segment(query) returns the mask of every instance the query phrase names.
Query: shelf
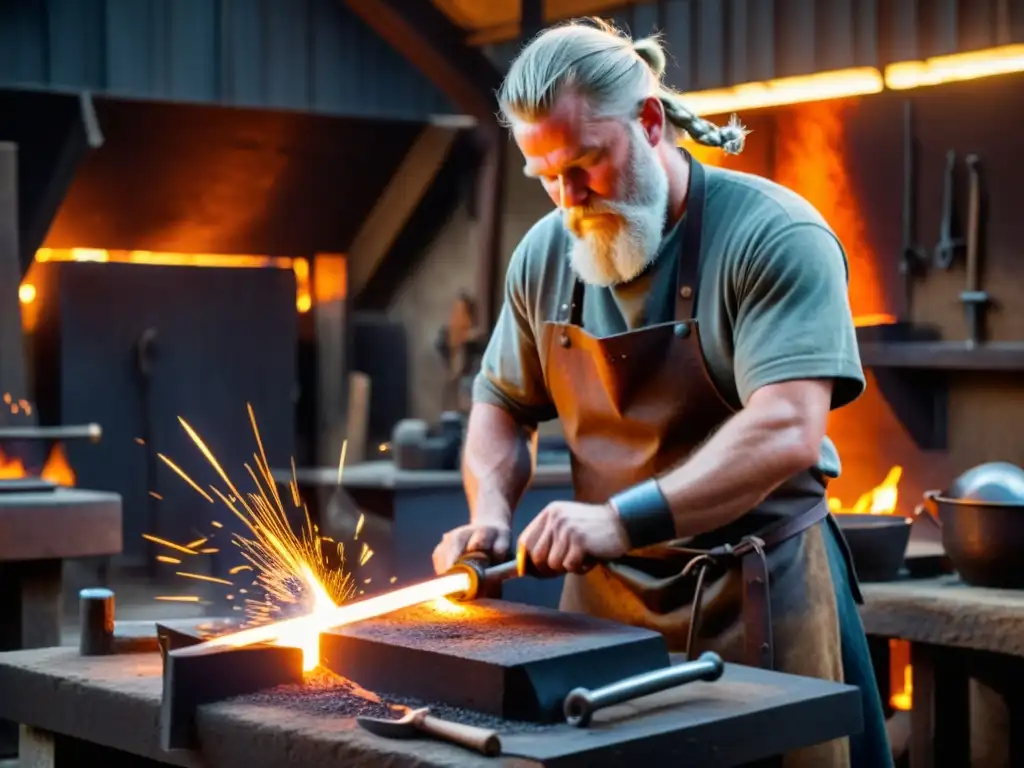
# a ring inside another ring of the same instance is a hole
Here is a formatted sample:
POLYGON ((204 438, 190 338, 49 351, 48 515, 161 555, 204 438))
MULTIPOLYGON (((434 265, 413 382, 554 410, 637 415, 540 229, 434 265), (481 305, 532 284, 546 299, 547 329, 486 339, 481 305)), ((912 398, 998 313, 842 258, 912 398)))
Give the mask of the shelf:
POLYGON ((993 342, 972 347, 964 342, 942 341, 890 341, 863 341, 859 343, 862 365, 868 368, 891 368, 925 370, 1008 372, 1024 371, 1024 342, 993 342))
POLYGON ((857 335, 861 361, 864 368, 872 370, 877 388, 918 447, 925 450, 946 450, 948 443, 949 380, 952 374, 959 372, 1003 372, 1024 370, 1024 342, 1000 342, 971 346, 963 341, 944 341, 936 329, 907 323, 895 323, 857 328, 857 335))

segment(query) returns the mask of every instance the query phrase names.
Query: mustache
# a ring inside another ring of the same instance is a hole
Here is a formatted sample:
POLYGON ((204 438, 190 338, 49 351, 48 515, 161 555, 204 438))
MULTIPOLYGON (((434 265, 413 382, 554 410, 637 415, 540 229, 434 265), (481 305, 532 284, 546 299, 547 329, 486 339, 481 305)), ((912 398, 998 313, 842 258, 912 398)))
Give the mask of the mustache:
POLYGON ((564 209, 567 216, 578 218, 584 218, 591 216, 605 214, 617 214, 621 212, 621 207, 612 202, 603 200, 596 200, 583 205, 574 206, 564 209))
POLYGON ((612 215, 621 218, 624 216, 623 210, 618 206, 612 203, 601 201, 565 209, 564 216, 566 223, 571 227, 575 227, 588 219, 600 216, 612 215))

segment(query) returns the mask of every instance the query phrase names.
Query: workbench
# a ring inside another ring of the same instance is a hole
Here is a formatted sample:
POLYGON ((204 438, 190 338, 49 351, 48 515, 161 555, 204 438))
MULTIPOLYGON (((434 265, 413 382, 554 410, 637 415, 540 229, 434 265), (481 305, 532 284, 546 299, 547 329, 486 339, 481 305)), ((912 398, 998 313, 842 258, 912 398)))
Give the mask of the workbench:
MULTIPOLYGON (((0 494, 0 651, 48 647, 60 644, 63 613, 63 570, 65 560, 119 554, 122 548, 122 509, 120 495, 74 488, 59 488, 45 492, 12 492, 9 488, 0 494)), ((14 755, 17 736, 16 730, 10 723, 0 722, 0 758, 14 755)))
POLYGON ((910 750, 910 768, 931 768, 936 765, 972 766, 971 738, 975 739, 973 765, 1024 765, 1024 697, 1020 684, 1024 670, 1024 591, 975 588, 963 584, 955 574, 935 578, 861 584, 865 599, 861 614, 866 633, 873 638, 895 638, 910 641, 913 673, 910 750), (1000 715, 990 712, 971 712, 971 707, 991 706, 991 696, 983 701, 976 694, 970 706, 969 687, 973 678, 1002 698, 1000 715), (979 739, 992 737, 994 730, 1008 731, 1008 744, 991 746, 977 743, 979 739), (1002 726, 992 721, 1009 718, 1002 726), (980 736, 979 728, 988 732, 980 736))
POLYGON ((734 766, 857 732, 861 726, 859 691, 844 685, 732 665, 716 683, 695 683, 598 713, 591 729, 576 729, 564 724, 538 731, 503 736, 503 757, 487 758, 453 746, 430 740, 397 741, 381 739, 360 729, 354 719, 240 701, 203 705, 196 716, 200 751, 163 752, 159 747, 158 727, 161 692, 161 660, 156 652, 84 658, 73 648, 54 648, 0 654, 0 715, 22 723, 21 765, 43 768, 86 765, 215 767, 220 768, 326 768, 455 766, 461 768, 540 766, 620 766, 646 759, 662 762, 674 755, 692 766, 734 766), (543 753, 543 759, 522 759, 504 754, 543 753))

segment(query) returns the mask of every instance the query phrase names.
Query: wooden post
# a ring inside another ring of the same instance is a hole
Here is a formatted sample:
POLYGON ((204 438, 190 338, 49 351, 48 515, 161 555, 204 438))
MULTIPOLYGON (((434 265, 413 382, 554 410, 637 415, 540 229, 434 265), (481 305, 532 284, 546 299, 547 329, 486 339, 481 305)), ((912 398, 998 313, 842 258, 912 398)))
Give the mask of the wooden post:
POLYGON ((914 642, 911 647, 911 660, 913 671, 913 702, 911 716, 911 739, 909 761, 911 768, 932 768, 937 765, 966 766, 970 761, 970 723, 968 711, 968 678, 963 651, 914 642))
MULTIPOLYGON (((28 397, 25 356, 22 330, 19 291, 22 275, 19 253, 19 239, 17 145, 0 141, 0 397, 7 393, 15 400, 28 397)), ((11 415, 9 408, 0 400, 0 425, 9 424, 11 415)), ((24 423, 23 417, 18 423, 24 423)))
POLYGON ((20 726, 20 733, 17 765, 21 768, 53 768, 57 765, 56 758, 55 740, 53 735, 48 732, 26 726, 20 726))
POLYGON ((545 22, 546 0, 520 0, 520 37, 524 42, 530 40, 542 30, 545 22))
POLYGON ((414 142, 355 237, 349 252, 351 294, 355 298, 359 296, 371 279, 439 172, 458 133, 456 129, 435 125, 427 125, 414 142))
POLYGON ((475 297, 478 305, 479 325, 485 334, 490 335, 497 317, 499 274, 498 266, 502 261, 502 229, 505 177, 505 167, 509 140, 505 131, 496 124, 488 126, 481 126, 479 133, 482 139, 483 159, 478 173, 476 189, 476 209, 478 230, 476 280, 475 297))
POLYGON ((337 466, 345 434, 347 406, 347 353, 348 343, 347 320, 348 273, 346 256, 339 254, 317 254, 313 260, 311 272, 316 346, 317 402, 316 462, 318 466, 337 466))

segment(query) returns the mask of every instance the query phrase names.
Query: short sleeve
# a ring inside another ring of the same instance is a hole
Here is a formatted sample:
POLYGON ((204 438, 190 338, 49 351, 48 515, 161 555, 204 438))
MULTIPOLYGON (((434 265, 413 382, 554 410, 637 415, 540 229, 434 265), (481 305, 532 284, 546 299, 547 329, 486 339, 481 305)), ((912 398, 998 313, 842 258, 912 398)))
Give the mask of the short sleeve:
POLYGON ((557 414, 546 387, 535 333, 528 313, 528 265, 525 250, 522 246, 513 254, 507 273, 503 303, 496 325, 485 350, 480 369, 473 386, 473 401, 497 406, 506 410, 522 424, 531 426, 556 418, 557 414))
POLYGON ((798 222, 788 224, 753 249, 741 274, 734 328, 734 368, 738 394, 744 406, 755 391, 770 384, 799 379, 832 379, 834 383, 832 409, 838 408, 855 400, 864 391, 865 383, 848 296, 848 274, 845 254, 836 236, 819 223, 798 222))

